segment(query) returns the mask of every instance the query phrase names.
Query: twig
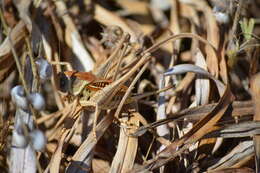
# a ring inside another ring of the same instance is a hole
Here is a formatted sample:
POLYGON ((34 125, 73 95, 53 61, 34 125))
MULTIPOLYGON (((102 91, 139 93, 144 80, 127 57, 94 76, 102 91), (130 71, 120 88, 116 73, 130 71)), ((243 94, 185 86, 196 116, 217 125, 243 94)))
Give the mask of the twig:
POLYGON ((147 67, 149 63, 147 62, 142 68, 137 75, 133 81, 130 85, 122 99, 115 113, 115 117, 118 118, 119 116, 119 114, 126 100, 129 96, 131 92, 134 87, 134 86, 141 76, 147 67))
POLYGON ((229 35, 229 39, 232 40, 232 39, 236 33, 237 31, 237 25, 238 25, 241 12, 243 6, 244 0, 239 0, 238 6, 236 11, 233 23, 232 28, 229 35))
POLYGON ((26 81, 25 83, 24 75, 23 75, 21 67, 20 62, 17 55, 12 43, 11 39, 9 38, 11 38, 10 34, 10 30, 8 34, 8 35, 10 46, 11 44, 11 48, 13 55, 13 56, 15 60, 17 68, 19 75, 21 78, 22 84, 24 88, 25 92, 27 96, 31 93, 30 92, 28 88, 26 81))
POLYGON ((32 91, 38 91, 40 86, 39 83, 39 76, 37 72, 37 67, 34 60, 33 55, 31 48, 29 39, 27 38, 26 37, 26 41, 28 48, 29 52, 29 56, 31 65, 32 72, 34 77, 32 91))

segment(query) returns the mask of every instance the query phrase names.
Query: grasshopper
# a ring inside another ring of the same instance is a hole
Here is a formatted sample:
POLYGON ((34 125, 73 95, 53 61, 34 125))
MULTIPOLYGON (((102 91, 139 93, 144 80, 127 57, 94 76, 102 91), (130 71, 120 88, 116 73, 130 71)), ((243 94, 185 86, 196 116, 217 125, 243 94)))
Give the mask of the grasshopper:
MULTIPOLYGON (((146 58, 150 57, 150 53, 144 55, 142 59, 127 73, 119 79, 113 82, 110 80, 101 78, 96 76, 90 72, 86 72, 66 71, 64 73, 68 78, 65 80, 68 85, 69 91, 73 96, 77 96, 79 100, 79 104, 83 107, 95 106, 95 116, 93 124, 94 137, 95 136, 97 120, 101 110, 115 109, 117 107, 125 93, 127 88, 124 84, 136 71, 139 68, 145 63, 146 58)), ((136 100, 130 97, 126 100, 126 104, 136 100)))

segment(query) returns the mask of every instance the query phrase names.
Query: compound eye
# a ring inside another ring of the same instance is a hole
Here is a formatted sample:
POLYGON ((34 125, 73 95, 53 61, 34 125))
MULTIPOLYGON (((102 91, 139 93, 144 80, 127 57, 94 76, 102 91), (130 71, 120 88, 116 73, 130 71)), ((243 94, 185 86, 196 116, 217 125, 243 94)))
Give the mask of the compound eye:
POLYGON ((63 72, 59 72, 58 75, 58 80, 59 78, 58 82, 58 86, 60 91, 65 93, 69 91, 69 86, 70 84, 69 79, 63 72))

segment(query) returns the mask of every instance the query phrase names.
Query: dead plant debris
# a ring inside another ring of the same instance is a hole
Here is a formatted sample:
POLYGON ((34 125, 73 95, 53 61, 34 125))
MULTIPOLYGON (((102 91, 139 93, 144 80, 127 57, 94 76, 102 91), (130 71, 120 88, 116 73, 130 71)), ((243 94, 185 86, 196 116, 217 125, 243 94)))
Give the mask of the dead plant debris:
POLYGON ((0 11, 0 172, 25 173, 41 173, 112 172, 158 172, 162 173, 205 172, 215 173, 260 172, 260 125, 259 120, 260 116, 259 39, 260 29, 259 25, 260 9, 259 1, 255 0, 149 0, 122 0, 118 1, 106 0, 84 0, 80 1, 66 0, 2 0, 0 11))

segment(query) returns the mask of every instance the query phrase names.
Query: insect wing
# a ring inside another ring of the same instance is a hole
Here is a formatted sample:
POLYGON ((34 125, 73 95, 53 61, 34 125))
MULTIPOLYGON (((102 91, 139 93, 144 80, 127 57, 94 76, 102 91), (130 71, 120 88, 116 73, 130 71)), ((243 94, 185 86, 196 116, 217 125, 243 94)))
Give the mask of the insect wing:
POLYGON ((70 71, 66 71, 64 72, 65 74, 66 75, 71 78, 71 77, 75 77, 81 80, 85 80, 86 81, 91 82, 95 80, 96 80, 96 76, 90 72, 84 72, 70 71))

